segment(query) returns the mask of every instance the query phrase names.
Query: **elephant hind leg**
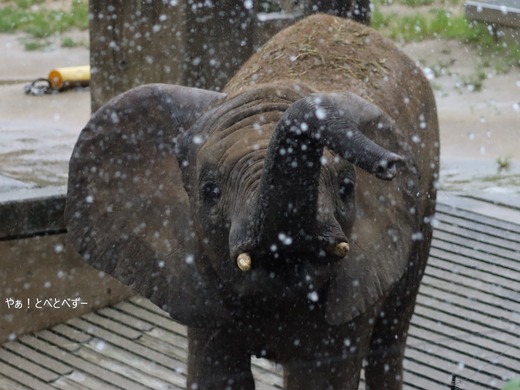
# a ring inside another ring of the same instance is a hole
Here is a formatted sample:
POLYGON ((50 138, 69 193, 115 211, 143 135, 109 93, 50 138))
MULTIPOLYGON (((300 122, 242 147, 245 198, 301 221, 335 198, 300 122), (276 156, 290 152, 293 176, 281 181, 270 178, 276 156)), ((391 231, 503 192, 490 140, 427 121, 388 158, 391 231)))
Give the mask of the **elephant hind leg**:
POLYGON ((386 301, 376 321, 370 344, 370 349, 365 369, 366 387, 367 390, 395 390, 402 389, 403 381, 403 362, 406 343, 410 321, 414 311, 416 290, 414 291, 406 289, 406 284, 403 280, 392 292, 386 301))
POLYGON ((308 344, 314 346, 312 350, 308 350, 305 355, 305 360, 296 360, 284 364, 284 389, 289 390, 358 390, 360 374, 369 347, 372 325, 373 312, 369 312, 359 317, 352 322, 344 325, 340 328, 328 328, 320 334, 312 335, 313 342, 308 344), (328 343, 324 343, 326 339, 328 343))

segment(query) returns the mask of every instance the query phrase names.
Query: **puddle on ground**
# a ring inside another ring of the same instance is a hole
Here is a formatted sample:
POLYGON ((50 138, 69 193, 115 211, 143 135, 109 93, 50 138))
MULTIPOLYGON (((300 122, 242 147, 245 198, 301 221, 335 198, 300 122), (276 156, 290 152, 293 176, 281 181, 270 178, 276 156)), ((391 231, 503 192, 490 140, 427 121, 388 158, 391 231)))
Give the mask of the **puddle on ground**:
POLYGON ((32 120, 0 120, 0 193, 29 188, 37 188, 67 185, 68 162, 79 132, 75 127, 66 122, 39 122, 32 120))
POLYGON ((498 162, 499 161, 487 160, 453 159, 445 159, 441 161, 440 190, 445 191, 464 193, 470 194, 474 196, 498 194, 503 195, 520 196, 520 161, 515 160, 498 162))
MULTIPOLYGON (((17 121, 0 121, 0 192, 6 192, 19 189, 67 185, 68 161, 80 130, 62 122, 54 123, 43 122, 37 125, 32 121, 28 120, 17 121)), ((505 168, 499 170, 499 161, 490 160, 443 158, 441 164, 441 172, 439 186, 440 190, 488 197, 493 194, 508 195, 520 197, 520 160, 514 160, 502 162, 505 168)))

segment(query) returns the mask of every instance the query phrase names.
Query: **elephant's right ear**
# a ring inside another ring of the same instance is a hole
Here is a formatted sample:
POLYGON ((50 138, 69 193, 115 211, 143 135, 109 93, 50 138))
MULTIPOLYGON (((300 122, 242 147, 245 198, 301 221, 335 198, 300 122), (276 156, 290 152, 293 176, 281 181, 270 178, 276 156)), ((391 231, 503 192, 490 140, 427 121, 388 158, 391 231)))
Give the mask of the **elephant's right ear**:
POLYGON ((226 95, 209 91, 162 84, 153 84, 133 89, 111 100, 96 112, 80 135, 70 160, 67 202, 65 215, 69 237, 84 259, 96 268, 109 274, 138 292, 168 312, 175 319, 189 326, 203 327, 227 321, 228 313, 220 296, 214 276, 199 254, 199 240, 194 229, 188 196, 183 186, 181 171, 175 152, 178 139, 208 107, 226 95))

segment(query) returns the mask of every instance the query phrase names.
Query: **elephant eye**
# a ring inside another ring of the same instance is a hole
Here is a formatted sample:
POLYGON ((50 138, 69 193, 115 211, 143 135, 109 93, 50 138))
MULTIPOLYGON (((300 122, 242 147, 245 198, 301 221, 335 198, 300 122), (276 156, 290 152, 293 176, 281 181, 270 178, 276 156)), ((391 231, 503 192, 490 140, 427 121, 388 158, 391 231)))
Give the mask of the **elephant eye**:
POLYGON ((339 192, 340 198, 344 201, 351 196, 354 190, 354 183, 351 179, 347 177, 344 177, 340 179, 339 186, 339 192))
POLYGON ((215 205, 219 200, 221 197, 221 191, 219 187, 219 186, 214 183, 206 183, 202 188, 202 196, 205 202, 211 205, 215 205))

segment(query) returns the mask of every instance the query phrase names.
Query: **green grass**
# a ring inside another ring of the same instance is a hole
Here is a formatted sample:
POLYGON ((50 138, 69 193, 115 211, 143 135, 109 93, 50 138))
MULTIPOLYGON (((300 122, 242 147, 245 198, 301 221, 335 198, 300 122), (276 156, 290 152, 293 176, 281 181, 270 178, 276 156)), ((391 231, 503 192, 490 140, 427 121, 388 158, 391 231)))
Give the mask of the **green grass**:
POLYGON ((380 6, 376 6, 372 16, 372 26, 395 41, 406 42, 423 41, 429 39, 437 39, 458 40, 464 43, 469 44, 476 48, 481 56, 483 64, 494 67, 497 72, 501 73, 506 72, 513 67, 520 68, 520 46, 512 44, 508 44, 501 40, 497 40, 491 28, 483 23, 470 22, 462 15, 455 15, 444 9, 433 8, 425 12, 417 12, 407 15, 402 15, 392 11, 383 13, 380 6))
MULTIPOLYGON (((499 173, 503 171, 508 171, 511 167, 511 162, 512 158, 509 156, 501 156, 496 159, 497 167, 499 173)), ((519 380, 519 384, 520 386, 520 382, 519 380)))
POLYGON ((410 7, 417 7, 428 6, 433 4, 435 0, 398 0, 394 2, 387 0, 385 2, 385 4, 389 5, 395 3, 403 5, 410 7))
POLYGON ((377 7, 383 5, 387 6, 395 4, 403 5, 409 7, 416 8, 435 5, 444 6, 458 6, 462 4, 464 0, 372 0, 372 4, 377 7))
POLYGON ((15 0, 7 1, 5 0, 0 3, 0 31, 5 33, 22 32, 28 33, 33 39, 44 39, 56 33, 62 33, 74 29, 79 29, 84 30, 88 28, 88 0, 71 0, 71 5, 69 10, 54 10, 37 7, 43 0, 15 0))
POLYGON ((76 47, 83 46, 83 42, 72 39, 74 38, 67 37, 63 37, 61 41, 61 47, 67 48, 71 48, 76 47))
POLYGON ((494 38, 485 25, 481 24, 470 23, 464 16, 453 15, 446 11, 437 9, 431 10, 425 13, 417 13, 410 15, 400 15, 395 12, 384 14, 376 8, 372 15, 372 26, 380 30, 394 40, 407 42, 418 41, 422 41, 426 39, 457 39, 467 43, 476 43, 488 45, 494 44, 494 38))
MULTIPOLYGON (((462 10, 464 0, 373 0, 374 10, 372 14, 372 26, 395 41, 405 42, 420 41, 428 39, 449 39, 458 40, 472 45, 478 49, 482 57, 482 63, 494 68, 500 73, 508 71, 513 66, 520 67, 520 47, 516 45, 508 45, 496 40, 486 25, 468 22, 462 13, 455 15, 446 10, 450 7, 462 10), (413 11, 401 14, 391 10, 394 3, 413 11)), ((26 32, 30 37, 26 40, 26 49, 35 50, 48 45, 48 38, 57 33, 62 33, 75 29, 88 30, 88 0, 70 0, 70 8, 62 10, 47 9, 43 6, 44 0, 0 0, 0 33, 26 32)), ((62 47, 73 47, 83 44, 68 38, 63 38, 61 43, 62 47)))
POLYGON ((477 65, 477 69, 471 74, 462 78, 461 80, 462 86, 473 92, 478 92, 482 90, 484 86, 484 82, 487 77, 486 72, 477 65))
MULTIPOLYGON (((44 2, 44 0, 17 0, 15 1, 14 2, 18 8, 27 9, 33 6, 34 5, 40 4, 44 2)), ((3 1, 3 3, 6 3, 13 2, 13 1, 3 1)))
POLYGON ((41 39, 27 39, 23 41, 25 50, 30 51, 34 51, 38 50, 43 49, 49 46, 50 44, 47 40, 41 39))
POLYGON ((520 390, 520 378, 516 378, 509 381, 504 385, 503 390, 520 390))

